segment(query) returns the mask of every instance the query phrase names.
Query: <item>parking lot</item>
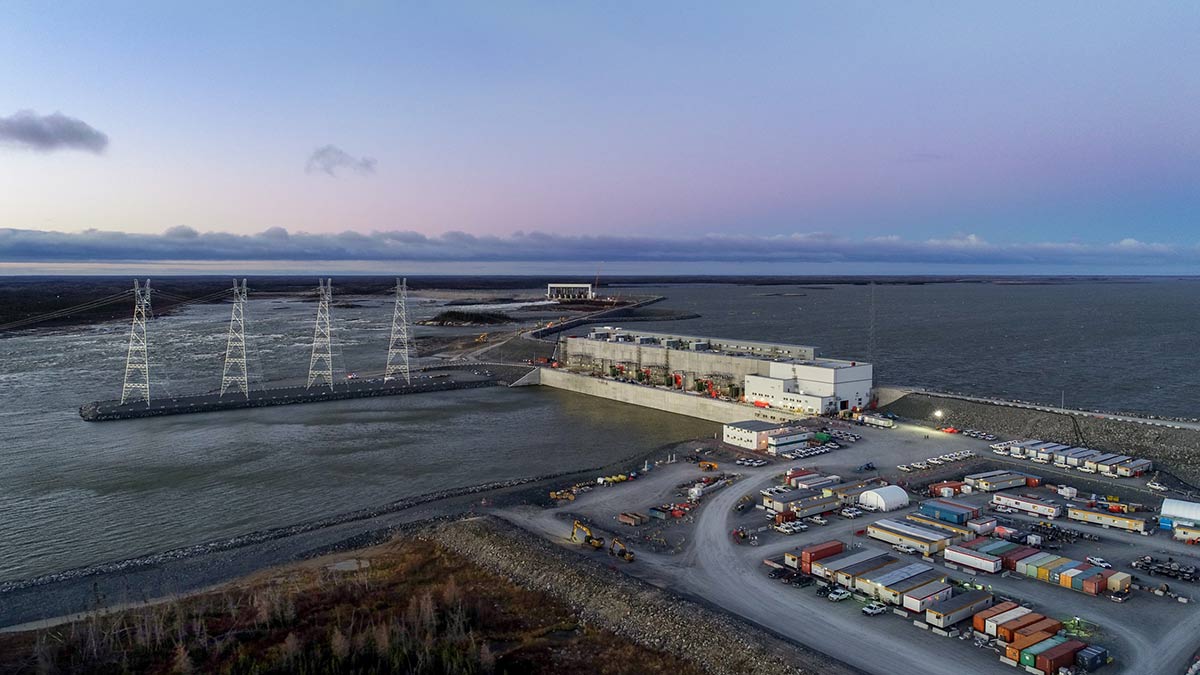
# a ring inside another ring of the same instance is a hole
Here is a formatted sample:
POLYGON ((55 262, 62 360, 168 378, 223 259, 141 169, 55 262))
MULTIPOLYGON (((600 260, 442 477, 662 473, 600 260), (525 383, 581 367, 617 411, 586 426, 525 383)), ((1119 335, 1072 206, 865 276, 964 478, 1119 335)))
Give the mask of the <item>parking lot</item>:
MULTIPOLYGON (((735 471, 742 475, 734 484, 704 498, 700 506, 667 527, 677 534, 677 546, 664 553, 637 547, 635 529, 615 523, 616 514, 673 499, 679 494, 678 486, 702 475, 695 464, 680 463, 662 466, 639 480, 587 493, 572 503, 549 509, 522 507, 501 515, 564 546, 580 547, 564 540, 572 517, 585 516, 607 536, 618 534, 637 552, 637 561, 617 567, 649 582, 706 600, 794 640, 870 672, 977 673, 1022 673, 1001 663, 993 650, 977 647, 972 640, 945 638, 920 629, 890 611, 871 616, 863 614, 865 604, 855 599, 833 602, 817 595, 816 584, 791 584, 772 579, 762 561, 816 542, 837 538, 851 547, 893 552, 890 545, 865 537, 865 527, 883 514, 864 513, 856 517, 828 516, 824 525, 804 521, 805 529, 789 534, 773 530, 766 511, 753 507, 788 467, 801 466, 848 480, 872 478, 914 486, 998 465, 1025 471, 1037 465, 1015 464, 991 455, 987 440, 902 424, 895 429, 852 428, 862 439, 797 461, 774 459, 761 466, 743 466, 729 459, 750 454, 727 451, 720 459, 722 472, 735 471), (895 466, 923 461, 929 469, 900 472, 895 466), (945 455, 960 457, 934 465, 926 460, 945 455), (887 653, 855 646, 888 644, 887 653), (743 538, 733 534, 739 529, 753 535, 743 538), (875 471, 861 471, 865 464, 875 464, 875 471)), ((1109 648, 1118 661, 1104 672, 1182 672, 1190 659, 1200 618, 1193 606, 1141 591, 1122 604, 1012 574, 974 574, 967 570, 948 570, 952 579, 974 584, 1026 603, 1045 615, 1079 622, 1089 633, 1087 640, 1109 648)), ((1141 575, 1128 564, 1142 555, 1194 560, 1196 550, 1159 533, 1150 537, 1071 522, 1059 523, 1078 530, 1094 531, 1101 541, 1057 542, 1059 554, 1082 560, 1088 556, 1101 556, 1123 571, 1141 575)), ((1093 482, 1094 487, 1116 489, 1149 502, 1155 495, 1135 480, 1093 482)), ((1037 519, 1016 515, 1002 516, 1014 524, 1033 524, 1037 519)), ((911 507, 885 515, 900 519, 915 509, 917 494, 911 507)), ((1190 596, 1192 583, 1171 581, 1172 586, 1190 596)), ((1049 470, 1040 472, 1053 483, 1066 477, 1049 470)), ((965 498, 982 506, 990 495, 976 494, 965 498)), ((941 556, 926 564, 942 566, 941 556)))

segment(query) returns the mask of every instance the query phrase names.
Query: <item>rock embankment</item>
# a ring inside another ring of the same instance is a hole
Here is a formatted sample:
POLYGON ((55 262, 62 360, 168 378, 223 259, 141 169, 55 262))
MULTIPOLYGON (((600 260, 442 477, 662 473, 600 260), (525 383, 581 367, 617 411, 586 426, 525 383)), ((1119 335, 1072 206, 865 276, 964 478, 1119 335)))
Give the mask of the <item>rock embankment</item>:
POLYGON ((978 429, 1013 438, 1033 438, 1121 453, 1153 460, 1162 469, 1193 485, 1200 483, 1200 432, 1189 429, 1176 429, 1161 425, 1141 424, 1107 418, 1057 413, 964 400, 927 394, 912 393, 882 407, 884 411, 892 412, 902 417, 934 424, 937 420, 933 411, 942 410, 941 421, 956 427, 978 429))
POLYGON ((443 544, 489 570, 525 588, 545 592, 572 607, 586 623, 601 627, 649 648, 661 650, 693 662, 712 673, 735 675, 754 673, 765 675, 839 674, 857 672, 833 659, 789 644, 752 625, 692 602, 554 545, 505 522, 493 518, 481 517, 436 525, 420 535, 443 544))

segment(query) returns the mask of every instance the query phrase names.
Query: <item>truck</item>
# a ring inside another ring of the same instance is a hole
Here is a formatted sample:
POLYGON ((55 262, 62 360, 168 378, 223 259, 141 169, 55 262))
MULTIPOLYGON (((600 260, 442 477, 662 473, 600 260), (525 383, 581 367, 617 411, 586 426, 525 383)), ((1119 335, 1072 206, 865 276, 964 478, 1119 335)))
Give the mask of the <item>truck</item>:
POLYGON ((895 422, 891 419, 879 415, 869 414, 864 414, 859 416, 858 420, 860 424, 881 428, 895 428, 895 422))

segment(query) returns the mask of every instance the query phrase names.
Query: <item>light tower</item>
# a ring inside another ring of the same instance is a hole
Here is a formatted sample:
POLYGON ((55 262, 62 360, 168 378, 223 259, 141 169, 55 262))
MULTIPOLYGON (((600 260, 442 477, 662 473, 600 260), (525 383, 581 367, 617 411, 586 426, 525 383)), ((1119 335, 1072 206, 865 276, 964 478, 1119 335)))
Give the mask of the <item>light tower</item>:
POLYGON ((395 304, 388 351, 386 368, 384 376, 385 382, 398 376, 403 378, 406 384, 411 384, 409 338, 409 326, 407 314, 407 290, 406 279, 397 279, 395 304))
POLYGON ((126 367, 121 399, 121 405, 134 401, 145 401, 148 406, 150 399, 149 372, 146 327, 145 320, 151 310, 150 299, 150 280, 146 280, 143 288, 135 278, 134 285, 135 308, 129 338, 126 367))
POLYGON ((315 382, 322 381, 322 386, 328 386, 332 392, 334 387, 331 346, 330 312, 329 308, 331 299, 331 279, 319 280, 319 301, 315 325, 308 380, 306 388, 311 388, 315 382))
POLYGON ((224 396, 231 388, 241 392, 245 398, 249 399, 244 317, 244 307, 247 295, 246 279, 242 280, 240 286, 235 278, 233 285, 233 295, 234 303, 230 318, 220 396, 224 396))

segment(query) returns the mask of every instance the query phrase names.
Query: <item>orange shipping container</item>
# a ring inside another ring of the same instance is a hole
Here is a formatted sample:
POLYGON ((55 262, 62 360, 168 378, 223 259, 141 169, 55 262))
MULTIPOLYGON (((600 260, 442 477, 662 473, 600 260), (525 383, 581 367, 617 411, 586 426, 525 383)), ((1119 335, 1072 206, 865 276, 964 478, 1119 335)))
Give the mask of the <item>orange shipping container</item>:
POLYGON ((1019 629, 1035 624, 1045 619, 1044 615, 1034 612, 1007 622, 997 628, 997 637, 1005 642, 1011 642, 1019 629))
POLYGON ((986 627, 985 624, 986 620, 1001 613, 1017 608, 1017 604, 1013 602, 1004 602, 984 610, 975 614, 972 621, 974 629, 978 632, 983 633, 986 627))
POLYGON ((1021 651, 1037 644, 1055 635, 1049 632, 1037 632, 1027 635, 1019 635, 1011 642, 1006 647, 1006 657, 1013 661, 1018 661, 1020 657, 1021 651))

